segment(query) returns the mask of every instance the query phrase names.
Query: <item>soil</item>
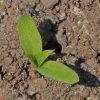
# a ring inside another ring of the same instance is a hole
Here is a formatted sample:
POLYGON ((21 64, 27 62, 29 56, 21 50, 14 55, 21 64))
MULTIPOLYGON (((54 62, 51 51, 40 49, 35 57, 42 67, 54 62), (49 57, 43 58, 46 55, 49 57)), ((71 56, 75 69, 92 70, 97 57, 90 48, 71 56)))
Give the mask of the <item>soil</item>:
POLYGON ((46 5, 46 0, 0 0, 0 100, 100 100, 100 0, 54 0, 55 2, 48 0, 48 5, 46 5), (34 69, 26 57, 19 43, 17 27, 17 22, 18 18, 24 11, 28 11, 31 15, 36 21, 43 40, 43 49, 55 49, 56 55, 51 58, 55 60, 58 60, 67 65, 73 69, 78 73, 80 78, 80 82, 73 85, 68 84, 59 82, 48 78, 41 75, 34 69))

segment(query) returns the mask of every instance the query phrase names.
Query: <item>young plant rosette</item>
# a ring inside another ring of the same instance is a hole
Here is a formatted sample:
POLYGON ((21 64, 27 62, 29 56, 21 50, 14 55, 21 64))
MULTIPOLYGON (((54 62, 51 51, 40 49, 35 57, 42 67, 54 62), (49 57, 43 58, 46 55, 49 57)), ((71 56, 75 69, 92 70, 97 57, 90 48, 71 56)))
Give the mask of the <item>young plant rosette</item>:
POLYGON ((67 66, 57 61, 47 60, 47 57, 53 54, 54 54, 54 50, 47 50, 43 51, 42 48, 42 40, 36 25, 35 23, 29 14, 25 12, 24 14, 19 17, 18 22, 18 33, 20 42, 23 49, 27 57, 33 66, 38 72, 47 77, 60 81, 65 82, 71 84, 73 84, 79 81, 79 77, 78 77, 77 73, 67 66))

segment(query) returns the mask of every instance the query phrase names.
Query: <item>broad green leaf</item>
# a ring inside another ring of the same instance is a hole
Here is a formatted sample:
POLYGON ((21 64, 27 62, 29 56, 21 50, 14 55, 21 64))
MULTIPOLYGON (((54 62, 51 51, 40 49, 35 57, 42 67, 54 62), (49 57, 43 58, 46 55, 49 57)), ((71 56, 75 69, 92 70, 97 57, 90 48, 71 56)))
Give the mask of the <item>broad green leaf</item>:
POLYGON ((38 65, 37 64, 38 67, 41 66, 42 63, 46 60, 48 56, 54 53, 54 50, 46 50, 41 52, 36 55, 35 56, 36 60, 38 65))
POLYGON ((35 23, 32 19, 30 15, 27 13, 25 13, 19 17, 18 24, 18 33, 20 41, 21 44, 24 51, 27 55, 29 54, 33 54, 33 55, 37 54, 42 51, 42 42, 41 37, 38 31, 35 23))
POLYGON ((79 81, 79 78, 77 74, 75 73, 77 72, 75 72, 71 69, 63 64, 59 62, 51 61, 47 61, 49 62, 44 63, 42 66, 37 68, 38 72, 42 73, 41 74, 53 79, 64 82, 68 83, 73 84, 79 81))

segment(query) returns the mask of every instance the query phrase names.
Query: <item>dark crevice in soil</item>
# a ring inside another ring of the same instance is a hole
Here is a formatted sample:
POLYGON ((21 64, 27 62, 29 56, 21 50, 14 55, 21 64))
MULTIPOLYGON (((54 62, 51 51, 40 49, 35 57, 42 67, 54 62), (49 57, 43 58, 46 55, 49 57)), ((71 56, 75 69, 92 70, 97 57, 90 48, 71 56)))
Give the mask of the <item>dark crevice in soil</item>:
POLYGON ((6 71, 4 72, 2 71, 2 67, 4 66, 0 66, 0 74, 2 81, 4 76, 7 72, 6 71))
POLYGON ((100 53, 97 53, 97 60, 99 64, 100 62, 100 53))
POLYGON ((36 95, 39 93, 34 93, 36 94, 30 95, 27 94, 30 99, 32 100, 36 100, 36 95))

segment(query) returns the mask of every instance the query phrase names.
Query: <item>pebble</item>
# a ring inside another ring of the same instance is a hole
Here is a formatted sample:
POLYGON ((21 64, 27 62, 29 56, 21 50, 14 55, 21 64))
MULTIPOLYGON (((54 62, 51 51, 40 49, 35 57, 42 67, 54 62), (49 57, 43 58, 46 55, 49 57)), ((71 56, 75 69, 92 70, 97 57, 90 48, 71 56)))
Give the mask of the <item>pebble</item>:
POLYGON ((21 74, 21 70, 20 67, 14 75, 16 77, 20 75, 21 74))
POLYGON ((2 19, 5 15, 7 13, 3 12, 0 11, 0 19, 2 19))
POLYGON ((32 95, 37 92, 45 88, 46 88, 47 84, 45 80, 46 79, 40 78, 36 78, 29 81, 29 87, 27 91, 28 94, 31 95, 32 95))
POLYGON ((65 12, 63 12, 59 15, 60 17, 59 16, 60 20, 62 20, 66 18, 66 16, 65 12))
POLYGON ((86 98, 87 97, 90 95, 90 91, 87 89, 86 88, 83 92, 83 94, 86 98))
POLYGON ((11 6, 12 0, 4 0, 4 2, 9 8, 10 4, 11 6))
POLYGON ((41 0, 42 4, 47 8, 49 8, 54 6, 60 1, 58 0, 41 0))
POLYGON ((5 64, 10 65, 12 63, 13 59, 14 58, 8 57, 6 57, 5 60, 5 64))
POLYGON ((94 95, 97 95, 98 91, 98 89, 94 89, 93 87, 92 91, 94 95))

